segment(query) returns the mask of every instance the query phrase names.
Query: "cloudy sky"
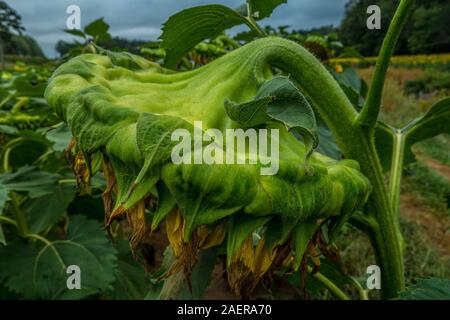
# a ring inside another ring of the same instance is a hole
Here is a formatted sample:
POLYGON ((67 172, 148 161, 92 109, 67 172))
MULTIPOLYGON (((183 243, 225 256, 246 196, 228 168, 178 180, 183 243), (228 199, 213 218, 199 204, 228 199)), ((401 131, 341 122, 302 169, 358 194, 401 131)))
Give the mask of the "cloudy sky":
MULTIPOLYGON (((47 56, 52 57, 57 54, 54 50, 55 44, 59 39, 71 40, 71 36, 61 31, 65 27, 68 16, 66 10, 69 5, 76 4, 81 8, 81 23, 82 27, 93 20, 103 16, 111 26, 110 33, 114 36, 119 36, 133 39, 154 40, 160 35, 160 26, 170 15, 184 8, 200 5, 215 3, 221 3, 234 8, 245 1, 241 0, 31 0, 7 0, 5 1, 21 15, 28 34, 34 36, 45 52, 47 56)), ((294 28, 308 29, 308 28, 331 24, 338 25, 343 16, 346 0, 288 0, 288 4, 281 5, 270 18, 263 20, 261 24, 270 24, 274 26, 283 25, 288 25, 294 28)))

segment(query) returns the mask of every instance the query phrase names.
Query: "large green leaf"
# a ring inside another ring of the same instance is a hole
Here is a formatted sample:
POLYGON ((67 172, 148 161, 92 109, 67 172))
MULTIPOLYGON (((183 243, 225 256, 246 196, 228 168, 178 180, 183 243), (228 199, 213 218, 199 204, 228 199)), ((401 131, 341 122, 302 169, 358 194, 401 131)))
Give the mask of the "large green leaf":
POLYGON ((429 278, 431 279, 420 279, 416 284, 409 287, 404 291, 400 293, 397 299, 402 300, 450 300, 450 279, 429 278))
POLYGON ((450 97, 447 97, 433 105, 426 113, 424 116, 415 120, 402 129, 402 133, 406 135, 405 146, 408 149, 417 142, 433 137, 439 134, 445 133, 450 134, 450 128, 449 124, 450 120, 450 97))
POLYGON ((84 32, 89 35, 95 38, 102 40, 109 40, 110 36, 108 32, 109 28, 109 25, 102 19, 104 18, 101 18, 94 21, 89 24, 84 28, 84 32))
POLYGON ((67 184, 62 185, 56 185, 52 193, 35 199, 26 199, 23 205, 23 209, 28 223, 29 229, 32 233, 39 233, 57 222, 66 211, 69 204, 73 199, 76 193, 76 189, 75 185, 67 184))
POLYGON ((20 294, 26 298, 63 299, 83 298, 110 288, 114 280, 114 271, 116 267, 116 250, 112 247, 100 225, 81 216, 73 216, 68 228, 66 240, 54 240, 48 244, 39 246, 34 244, 16 243, 0 249, 0 278, 9 289, 20 294), (68 290, 67 285, 67 268, 70 264, 80 266, 81 274, 81 289, 68 290))
POLYGON ((165 65, 170 68, 174 67, 181 57, 197 44, 202 41, 209 38, 213 38, 217 36, 227 29, 246 22, 245 18, 232 9, 223 5, 218 5, 214 4, 195 7, 183 10, 170 17, 163 25, 163 32, 161 36, 162 42, 162 47, 166 50, 165 65))
POLYGON ((132 300, 143 299, 148 291, 148 288, 151 286, 150 279, 140 264, 134 259, 127 241, 123 240, 118 240, 115 246, 118 252, 118 265, 115 271, 115 281, 113 289, 109 293, 110 297, 114 299, 118 299, 122 300, 127 299, 132 300))
POLYGON ((237 122, 244 127, 252 127, 273 120, 283 123, 289 130, 293 129, 299 133, 304 139, 309 155, 318 144, 318 139, 316 129, 316 121, 313 109, 305 97, 287 77, 279 76, 264 83, 259 90, 254 100, 246 103, 238 104, 225 100, 225 108, 228 115, 232 120, 237 122))
POLYGON ((341 85, 352 88, 355 92, 359 94, 361 92, 362 86, 362 79, 361 79, 353 68, 346 68, 344 72, 340 73, 338 73, 334 72, 333 74, 336 79, 339 83, 341 85))
MULTIPOLYGON (((29 165, 33 165, 43 154, 47 152, 48 148, 46 144, 41 141, 34 139, 26 139, 16 146, 11 149, 10 155, 9 162, 13 169, 17 169, 24 166, 29 165)), ((24 135, 21 136, 24 137, 24 135)))
POLYGON ((64 151, 68 146, 72 138, 72 135, 70 129, 64 124, 54 129, 49 131, 46 133, 46 137, 49 141, 53 143, 53 147, 52 145, 53 150, 58 151, 64 151))
POLYGON ((367 84, 357 73, 354 68, 346 68, 343 73, 331 72, 352 104, 358 111, 362 108, 364 101, 364 97, 367 92, 367 84))
POLYGON ((287 0, 249 0, 250 4, 251 4, 253 13, 254 13, 253 17, 257 20, 263 19, 270 16, 275 8, 284 3, 287 3, 287 0))
POLYGON ((317 152, 324 154, 336 160, 342 159, 342 154, 334 138, 330 129, 324 125, 319 124, 317 128, 317 132, 318 138, 319 143, 316 149, 317 152))
POLYGON ((22 76, 20 76, 14 79, 13 83, 13 87, 16 89, 15 96, 20 97, 42 97, 44 93, 46 85, 46 82, 39 79, 33 74, 25 74, 22 76))
POLYGON ((6 238, 5 238, 3 230, 1 224, 0 225, 0 244, 2 245, 6 245, 6 238))
POLYGON ((101 194, 96 193, 89 195, 77 195, 72 202, 68 205, 67 211, 69 215, 74 215, 78 214, 83 215, 91 219, 95 219, 100 221, 104 221, 104 204, 102 199, 101 194))
POLYGON ((8 195, 8 191, 5 185, 0 181, 0 215, 2 215, 5 204, 9 199, 8 195))
POLYGON ((66 30, 62 30, 65 32, 72 35, 83 38, 84 39, 86 39, 86 37, 85 33, 80 30, 76 29, 64 29, 66 30))
POLYGON ((0 282, 11 291, 16 293, 27 299, 37 298, 40 297, 36 294, 36 290, 33 284, 33 275, 32 268, 34 260, 38 253, 38 251, 34 245, 29 245, 23 242, 14 242, 5 247, 0 247, 0 273, 0 282))
POLYGON ((29 166, 25 166, 20 168, 20 169, 13 173, 7 173, 0 175, 0 181, 8 191, 14 191, 27 192, 30 198, 36 198, 52 193, 53 191, 59 176, 58 175, 42 171, 39 171, 33 167, 29 166))
POLYGON ((379 121, 375 129, 375 141, 378 154, 384 171, 389 171, 391 164, 394 140, 396 134, 400 136, 396 139, 404 139, 404 146, 403 165, 408 165, 416 160, 411 148, 416 143, 443 133, 450 134, 450 127, 448 124, 450 120, 450 98, 445 98, 433 105, 425 115, 413 121, 402 129, 398 130, 384 123, 379 121))

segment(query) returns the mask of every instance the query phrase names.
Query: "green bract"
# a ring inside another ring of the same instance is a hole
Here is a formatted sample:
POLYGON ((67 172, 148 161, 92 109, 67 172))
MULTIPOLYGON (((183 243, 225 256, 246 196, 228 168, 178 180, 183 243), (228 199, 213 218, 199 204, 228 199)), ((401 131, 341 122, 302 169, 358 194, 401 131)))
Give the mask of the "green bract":
MULTIPOLYGON (((279 129, 279 172, 273 176, 260 175, 260 164, 172 164, 171 152, 176 143, 170 139, 174 129, 184 128, 192 133, 194 121, 203 121, 203 130, 216 128, 223 132, 227 129, 240 127, 239 123, 229 119, 224 105, 225 101, 241 104, 253 100, 261 86, 273 77, 270 66, 274 53, 281 47, 299 50, 307 63, 316 59, 305 50, 286 40, 268 38, 250 43, 196 70, 185 72, 172 72, 137 56, 126 53, 83 54, 65 63, 54 72, 45 93, 48 102, 68 125, 82 155, 76 158, 75 169, 80 171, 81 181, 100 168, 99 159, 103 161, 103 171, 109 184, 104 194, 107 225, 120 216, 126 216, 132 228, 132 245, 136 249, 149 232, 165 219, 167 232, 175 255, 189 273, 198 250, 222 243, 228 229, 227 240, 229 279, 236 293, 240 294, 243 285, 253 287, 261 276, 271 268, 293 264, 295 268, 299 267, 310 240, 327 218, 343 215, 347 217, 366 202, 370 187, 368 181, 359 171, 359 164, 353 160, 335 161, 314 151, 306 164, 308 150, 283 125, 271 118, 256 128, 279 129), (283 259, 275 259, 283 251, 283 259), (259 236, 250 241, 255 232, 259 236), (279 248, 294 248, 286 251, 279 248)), ((311 99, 311 92, 304 93, 311 99)), ((304 76, 315 77, 313 73, 304 76)), ((249 158, 248 152, 242 157, 249 158)))

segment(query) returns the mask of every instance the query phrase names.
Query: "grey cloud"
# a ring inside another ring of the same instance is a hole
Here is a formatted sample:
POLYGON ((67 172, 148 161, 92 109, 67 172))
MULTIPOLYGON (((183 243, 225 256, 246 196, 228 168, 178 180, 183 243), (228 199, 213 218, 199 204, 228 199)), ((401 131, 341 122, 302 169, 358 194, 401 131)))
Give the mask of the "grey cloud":
MULTIPOLYGON (((245 0, 17 0, 5 1, 20 13, 28 33, 35 37, 49 57, 55 56, 54 46, 58 40, 69 40, 74 38, 62 32, 65 27, 67 17, 66 8, 72 4, 78 5, 81 9, 82 26, 97 18, 102 17, 111 25, 111 34, 118 36, 146 40, 156 39, 159 35, 161 24, 172 14, 182 9, 194 6, 215 3, 220 3, 235 8, 245 0)), ((343 16, 344 6, 347 0, 289 0, 287 4, 281 5, 271 17, 262 21, 263 25, 270 24, 274 26, 281 25, 289 25, 296 29, 300 28, 304 29, 331 24, 338 25, 343 16)))

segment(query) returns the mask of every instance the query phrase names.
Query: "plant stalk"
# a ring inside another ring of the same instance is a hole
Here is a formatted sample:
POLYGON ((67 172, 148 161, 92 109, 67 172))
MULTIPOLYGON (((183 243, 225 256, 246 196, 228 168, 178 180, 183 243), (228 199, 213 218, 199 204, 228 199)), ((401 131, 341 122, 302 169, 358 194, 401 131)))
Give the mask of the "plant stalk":
POLYGON ((371 133, 374 129, 380 112, 383 89, 387 72, 391 58, 395 50, 399 37, 411 10, 416 0, 401 0, 383 41, 377 61, 372 79, 371 86, 369 90, 366 102, 357 120, 357 125, 368 128, 371 133))
POLYGON ((351 277, 350 278, 355 288, 356 288, 360 298, 360 300, 369 300, 369 298, 367 292, 362 286, 355 278, 351 277))
POLYGON ((311 276, 320 282, 337 298, 341 300, 350 300, 350 298, 338 287, 329 279, 325 276, 319 272, 312 273, 313 270, 312 267, 308 266, 308 272, 311 273, 311 276))
POLYGON ((377 262, 381 270, 383 297, 388 299, 396 297, 399 291, 404 290, 404 276, 403 253, 402 247, 403 241, 399 227, 398 218, 393 210, 388 194, 382 170, 373 140, 362 132, 360 132, 358 141, 349 155, 350 158, 357 160, 360 164, 362 173, 369 179, 372 185, 372 191, 366 206, 367 213, 375 219, 376 225, 372 227, 369 236, 371 236, 377 258, 377 262))
POLYGON ((401 246, 402 240, 398 226, 397 217, 393 212, 379 159, 374 143, 373 134, 366 129, 355 125, 357 114, 348 98, 327 70, 305 49, 298 45, 287 40, 268 38, 254 41, 252 50, 261 56, 256 58, 262 64, 255 66, 255 70, 265 70, 266 65, 278 67, 291 73, 301 91, 308 99, 319 113, 333 133, 340 148, 346 158, 358 161, 362 172, 372 184, 372 192, 367 205, 368 213, 376 222, 369 233, 374 235, 374 242, 378 263, 382 271, 382 278, 383 294, 386 299, 396 297, 398 292, 404 288, 403 261, 401 246))

